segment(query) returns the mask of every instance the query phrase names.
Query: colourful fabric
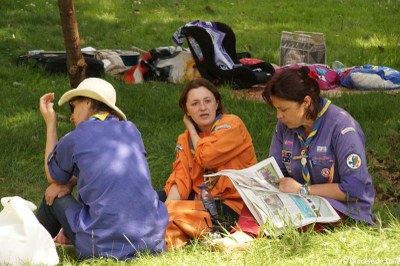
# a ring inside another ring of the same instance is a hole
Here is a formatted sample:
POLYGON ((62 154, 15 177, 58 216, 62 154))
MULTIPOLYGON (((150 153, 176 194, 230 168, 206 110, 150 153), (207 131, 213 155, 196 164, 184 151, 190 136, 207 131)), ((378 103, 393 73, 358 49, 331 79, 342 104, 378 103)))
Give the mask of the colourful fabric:
POLYGON ((111 116, 109 112, 99 112, 95 114, 90 117, 89 120, 94 121, 96 120, 103 121, 105 120, 118 119, 112 115, 111 116))
POLYGON ((388 67, 372 65, 364 65, 362 66, 357 66, 335 70, 340 76, 340 84, 345 87, 357 89, 362 90, 379 90, 400 89, 400 72, 394 69, 388 67))
POLYGON ((312 64, 299 63, 295 64, 291 64, 283 66, 277 69, 276 68, 276 73, 279 73, 287 69, 298 69, 304 66, 307 66, 312 72, 317 74, 317 82, 321 90, 331 90, 336 88, 340 85, 339 82, 340 77, 338 73, 334 70, 330 69, 328 66, 320 64, 312 64))
POLYGON ((82 122, 71 132, 59 140, 48 159, 48 165, 51 176, 58 182, 65 183, 73 176, 77 176, 77 199, 81 206, 67 209, 66 215, 72 230, 75 234, 75 247, 77 255, 84 258, 100 257, 111 257, 122 259, 134 257, 137 252, 144 251, 157 252, 165 250, 164 232, 168 222, 168 213, 165 205, 158 200, 157 194, 152 187, 148 165, 146 159, 146 154, 140 133, 132 122, 105 119, 105 121, 93 121, 89 120, 82 122))
POLYGON ((121 77, 126 83, 137 84, 149 80, 158 80, 170 82, 175 84, 187 81, 201 76, 198 70, 194 59, 189 49, 178 46, 166 46, 164 47, 157 47, 142 55, 137 65, 133 66, 124 73, 121 77))
MULTIPOLYGON (((198 141, 194 156, 192 154, 190 148, 190 136, 187 130, 178 137, 176 152, 176 159, 173 165, 173 170, 165 186, 165 190, 167 196, 172 185, 176 184, 181 197, 181 199, 188 199, 189 195, 193 190, 196 193, 197 199, 200 192, 198 186, 204 182, 203 174, 205 169, 211 170, 215 172, 225 169, 242 169, 254 165, 257 161, 251 137, 247 129, 241 119, 234 115, 224 114, 217 124, 214 131, 208 134, 202 133, 200 135, 201 139, 198 141)), ((232 208, 235 212, 239 213, 243 206, 243 201, 231 182, 227 176, 220 177, 211 191, 214 197, 223 199, 223 203, 232 208)))
MULTIPOLYGON (((365 136, 358 122, 353 119, 346 111, 332 104, 331 104, 322 117, 321 124, 317 134, 310 143, 309 148, 308 162, 311 167, 310 176, 310 184, 338 183, 340 189, 348 196, 348 201, 344 202, 327 198, 333 207, 340 212, 357 220, 364 221, 373 225, 371 209, 374 202, 375 191, 373 186, 372 179, 368 172, 365 151, 365 136)), ((275 157, 284 175, 291 177, 300 183, 305 184, 302 174, 302 167, 299 157, 301 158, 301 144, 297 135, 301 135, 304 139, 304 132, 303 128, 289 129, 282 122, 278 122, 276 128, 272 141, 269 155, 275 157)))

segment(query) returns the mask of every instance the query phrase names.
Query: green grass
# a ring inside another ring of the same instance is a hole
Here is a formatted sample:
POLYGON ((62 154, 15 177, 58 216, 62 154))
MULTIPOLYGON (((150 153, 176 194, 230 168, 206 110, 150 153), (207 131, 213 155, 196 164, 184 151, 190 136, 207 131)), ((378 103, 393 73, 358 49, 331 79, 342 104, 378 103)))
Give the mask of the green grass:
MULTIPOLYGON (((90 46, 100 49, 129 49, 132 45, 147 50, 157 47, 172 45, 171 36, 177 28, 192 20, 221 21, 231 26, 236 34, 237 51, 248 51, 255 57, 279 64, 280 31, 293 31, 297 30, 321 32, 325 34, 327 46, 327 64, 337 60, 347 65, 377 64, 400 69, 400 1, 364 0, 295 1, 223 0, 219 1, 159 0, 139 1, 75 0, 82 47, 90 46)), ((181 250, 174 250, 155 257, 145 255, 129 264, 146 265, 192 265, 203 264, 237 265, 302 264, 320 265, 355 264, 351 259, 392 259, 400 257, 400 227, 398 221, 400 217, 400 207, 395 198, 399 196, 400 148, 400 94, 371 93, 346 95, 332 99, 333 103, 346 109, 359 121, 365 132, 369 167, 376 186, 386 195, 387 204, 378 203, 373 207, 381 217, 382 224, 374 229, 359 225, 339 227, 329 233, 321 235, 313 233, 298 234, 294 231, 279 238, 265 238, 257 240, 249 251, 232 253, 214 252, 202 244, 196 242, 181 250)), ((0 196, 18 195, 39 205, 47 184, 44 174, 43 165, 45 138, 45 127, 38 108, 40 95, 52 90, 58 99, 69 87, 67 76, 50 76, 39 69, 16 64, 17 57, 29 50, 65 50, 56 1, 1 0, 0 19, 0 105, 2 109, 0 124, 0 196)), ((115 86, 118 96, 117 104, 141 131, 148 155, 153 184, 156 189, 162 188, 170 172, 175 155, 174 149, 178 134, 183 131, 182 114, 178 106, 178 98, 183 85, 153 82, 137 85, 127 85, 110 76, 105 76, 115 86)), ((224 103, 230 113, 240 115, 252 135, 258 159, 264 159, 267 155, 276 119, 274 111, 265 104, 235 97, 230 89, 221 87, 224 103)), ((56 108, 59 117, 58 128, 60 137, 72 129, 68 107, 56 108)), ((109 265, 111 261, 99 260, 78 262, 68 253, 60 252, 64 264, 98 264, 109 265)))

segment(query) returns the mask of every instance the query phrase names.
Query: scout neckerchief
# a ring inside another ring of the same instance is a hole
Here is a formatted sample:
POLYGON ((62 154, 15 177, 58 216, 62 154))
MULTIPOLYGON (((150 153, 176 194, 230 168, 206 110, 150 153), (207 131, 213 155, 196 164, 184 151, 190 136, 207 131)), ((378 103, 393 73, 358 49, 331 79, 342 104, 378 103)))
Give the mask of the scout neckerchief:
POLYGON ((307 164, 308 159, 308 154, 309 146, 313 138, 317 133, 319 128, 322 121, 322 117, 325 112, 328 108, 331 102, 331 101, 325 98, 323 100, 322 107, 317 116, 317 118, 313 125, 312 130, 309 134, 306 140, 304 140, 302 136, 299 134, 297 134, 298 139, 300 140, 301 148, 301 155, 302 173, 303 177, 306 182, 306 184, 309 184, 310 180, 310 176, 309 171, 307 164))
MULTIPOLYGON (((220 114, 216 116, 215 120, 214 120, 211 128, 211 132, 215 131, 217 123, 221 119, 222 115, 220 114)), ((211 190, 214 186, 218 179, 214 179, 213 181, 207 182, 206 183, 207 189, 211 191, 211 190)), ((191 137, 189 142, 190 146, 191 152, 194 158, 195 155, 195 151, 194 146, 192 142, 191 137)), ((204 168, 203 171, 203 173, 204 175, 213 173, 214 172, 213 170, 204 168)))
POLYGON ((93 115, 88 119, 91 121, 101 121, 110 120, 115 118, 116 117, 108 112, 102 111, 100 112, 99 112, 93 115))
MULTIPOLYGON (((221 118, 221 114, 220 114, 216 116, 215 120, 214 120, 211 128, 211 132, 213 132, 215 129, 218 122, 221 118)), ((189 142, 191 151, 191 152, 194 158, 195 153, 195 150, 191 139, 191 137, 189 142)))

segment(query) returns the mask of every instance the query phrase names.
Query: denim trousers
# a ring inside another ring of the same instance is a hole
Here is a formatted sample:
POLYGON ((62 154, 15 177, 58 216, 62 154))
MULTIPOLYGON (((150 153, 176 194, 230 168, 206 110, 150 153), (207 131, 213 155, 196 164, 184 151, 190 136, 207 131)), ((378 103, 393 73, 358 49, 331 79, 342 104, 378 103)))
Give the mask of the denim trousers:
POLYGON ((39 221, 45 228, 50 234, 53 238, 57 235, 61 228, 63 228, 65 236, 75 245, 75 233, 71 229, 71 227, 67 219, 66 214, 66 209, 76 206, 82 206, 72 195, 67 195, 60 198, 55 198, 55 199, 52 205, 47 205, 45 198, 43 198, 42 202, 36 214, 36 216, 39 221))

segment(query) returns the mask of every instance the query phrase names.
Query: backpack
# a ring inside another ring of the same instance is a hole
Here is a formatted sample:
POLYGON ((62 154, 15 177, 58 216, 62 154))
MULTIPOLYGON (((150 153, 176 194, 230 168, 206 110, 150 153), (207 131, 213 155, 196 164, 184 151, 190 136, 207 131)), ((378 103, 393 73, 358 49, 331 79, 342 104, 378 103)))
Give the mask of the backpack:
MULTIPOLYGON (((67 56, 65 52, 56 52, 34 51, 30 51, 25 54, 18 57, 18 63, 24 63, 32 65, 35 67, 42 67, 47 73, 52 74, 68 74, 67 65, 67 56)), ((95 59, 93 55, 87 54, 83 54, 83 56, 87 65, 86 72, 86 77, 101 77, 104 73, 104 65, 102 61, 95 59)))
MULTIPOLYGON (((236 37, 231 27, 224 23, 220 22, 212 22, 196 20, 188 23, 182 26, 173 34, 172 39, 177 45, 182 46, 186 38, 190 50, 196 62, 197 67, 202 77, 217 85, 223 84, 227 84, 234 89, 240 89, 265 84, 275 71, 273 66, 269 63, 261 60, 254 65, 250 59, 245 63, 241 62, 238 54, 236 51, 236 37)), ((240 56, 249 57, 248 53, 240 56)))

